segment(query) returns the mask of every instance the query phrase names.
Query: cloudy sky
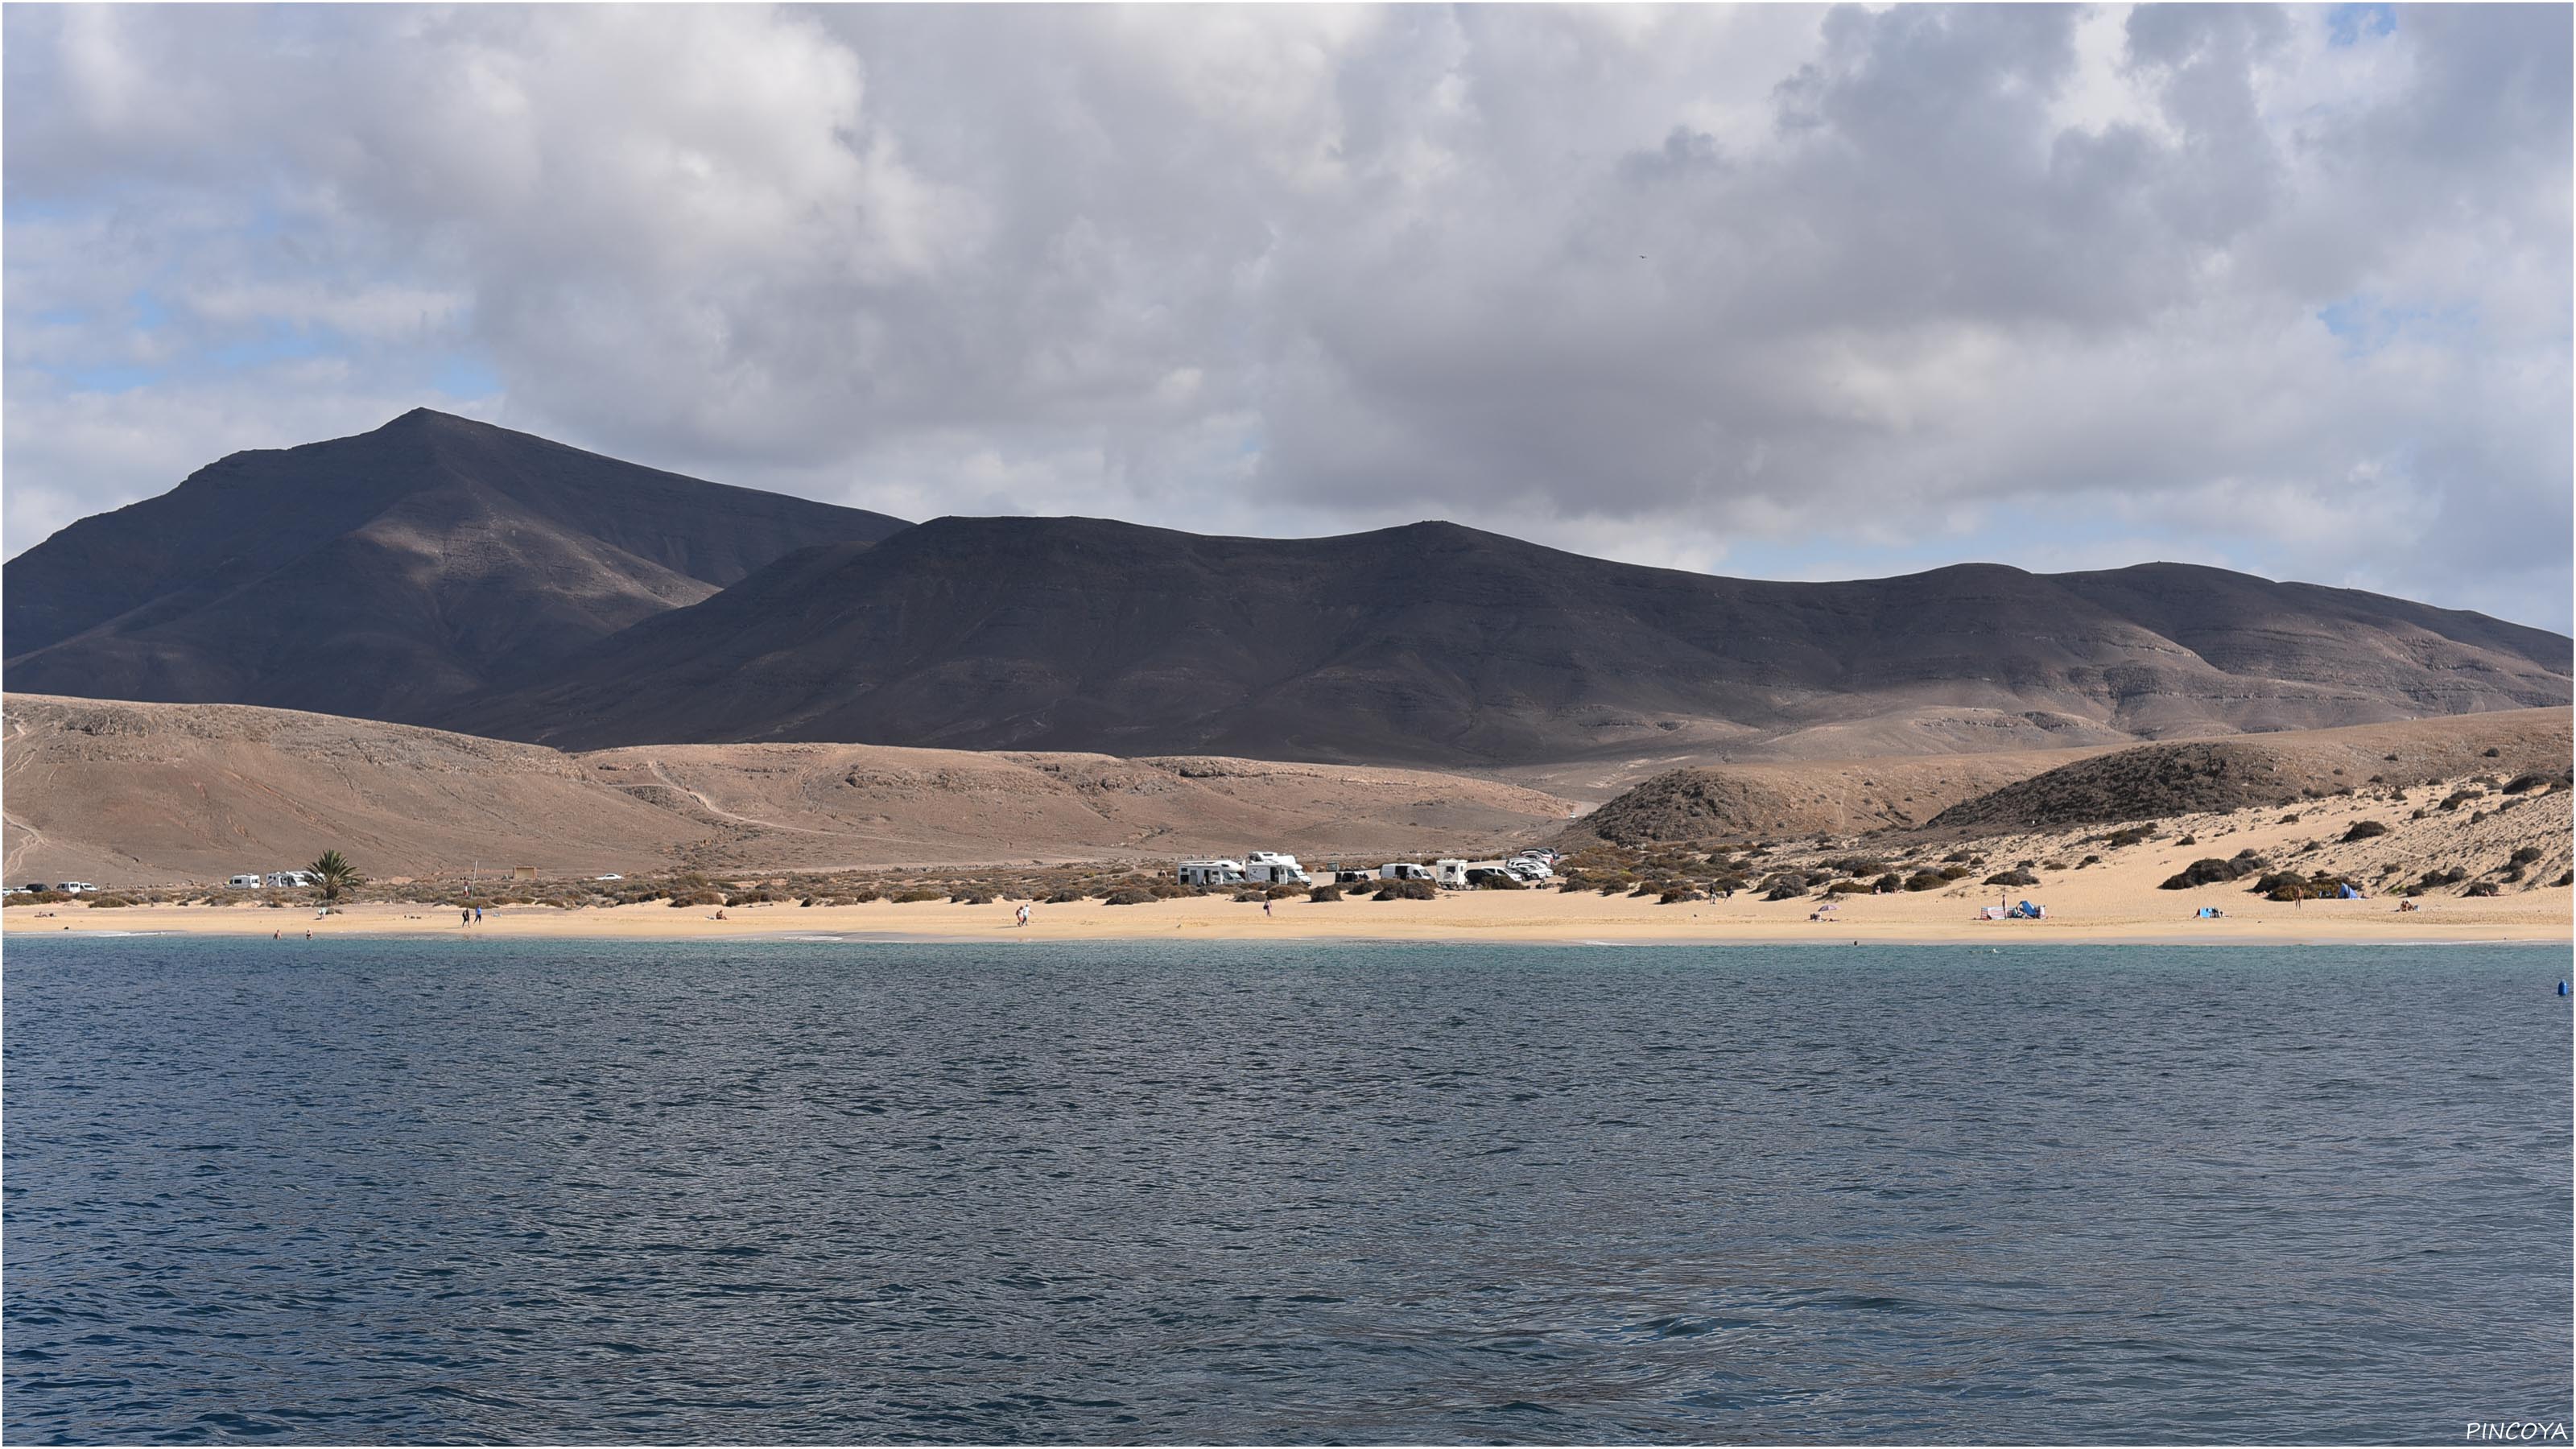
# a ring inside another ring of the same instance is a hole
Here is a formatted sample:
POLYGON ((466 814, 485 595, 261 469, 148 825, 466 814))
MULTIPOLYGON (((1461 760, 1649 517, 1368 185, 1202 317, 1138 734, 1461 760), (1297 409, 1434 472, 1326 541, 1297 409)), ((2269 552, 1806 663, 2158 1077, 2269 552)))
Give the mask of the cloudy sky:
POLYGON ((2571 585, 2570 9, 2518 7, 1804 9, 82 8, 15 6, 5 11, 5 547, 13 555, 71 519, 159 492, 224 452, 360 432, 418 404, 476 416, 650 464, 899 513, 1085 513, 1211 531, 1305 536, 1440 516, 1619 559, 1765 577, 1868 577, 1981 558, 2052 570, 2176 558, 2392 592, 2566 629, 2571 585))

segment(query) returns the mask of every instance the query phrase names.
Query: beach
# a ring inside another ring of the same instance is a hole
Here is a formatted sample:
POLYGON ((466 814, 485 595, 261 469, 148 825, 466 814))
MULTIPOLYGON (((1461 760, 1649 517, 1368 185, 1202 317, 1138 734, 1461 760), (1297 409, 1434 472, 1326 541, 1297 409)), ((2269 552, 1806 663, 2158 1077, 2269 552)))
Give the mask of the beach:
POLYGON ((1814 898, 1765 903, 1742 893, 1731 901, 1659 904, 1650 899, 1547 891, 1446 893, 1432 901, 1353 899, 1320 903, 1294 897, 1263 906, 1211 894, 1115 908, 1096 901, 1033 905, 1028 927, 1015 925, 1016 904, 888 903, 809 907, 780 902, 724 909, 646 904, 608 908, 504 907, 468 928, 452 908, 395 903, 357 904, 318 919, 313 908, 237 906, 139 906, 95 911, 68 905, 6 912, 7 935, 128 932, 301 937, 439 935, 516 938, 735 939, 820 935, 929 940, 1365 939, 1513 943, 1917 942, 1949 944, 2111 942, 2242 943, 2567 942, 2574 936, 2567 888, 2483 899, 2433 898, 2402 914, 2388 898, 2272 903, 2219 887, 2125 899, 2073 880, 2002 894, 2048 901, 2047 919, 1975 920, 1973 904, 1936 893, 1852 896, 1818 922, 1814 898), (2194 908, 2223 900, 2221 920, 2195 919, 2194 908))
MULTIPOLYGON (((2363 899, 2265 900, 2240 879, 2169 891, 2159 886, 2194 860, 2252 851, 2278 862, 2397 884, 2436 864, 2490 870, 2525 842, 2539 842, 2530 879, 2561 880, 2569 868, 2570 796, 2557 790, 2502 811, 2431 810, 2420 820, 2390 801, 2353 796, 2310 802, 2290 812, 2267 808, 2179 816, 2163 823, 2161 838, 2122 847, 2103 839, 2103 828, 1987 835, 1972 842, 1985 870, 2029 860, 2037 885, 1983 886, 1977 873, 1935 890, 1762 900, 1757 892, 1661 905, 1656 897, 1550 889, 1447 891, 1427 900, 1242 901, 1222 891, 1112 907, 1098 899, 1030 905, 1030 924, 1016 924, 1020 902, 1005 895, 985 905, 936 900, 799 906, 792 899, 739 905, 496 906, 469 928, 452 905, 364 900, 321 917, 313 904, 144 904, 98 909, 70 902, 0 911, 7 936, 108 931, 254 936, 427 935, 633 939, 740 939, 813 935, 922 940, 1161 940, 1184 939, 1669 943, 1836 941, 2002 944, 2016 942, 2330 943, 2475 941, 2565 944, 2576 939, 2576 889, 2509 882, 2486 898, 2442 888, 2413 897, 2414 911, 2379 886, 2363 899), (2043 919, 1980 919, 1982 908, 2029 900, 2046 908, 2043 919), (2343 839, 2360 821, 2388 821, 2386 832, 2354 842, 2343 839)), ((1780 863, 1866 849, 1847 841, 1775 855, 1780 863)))

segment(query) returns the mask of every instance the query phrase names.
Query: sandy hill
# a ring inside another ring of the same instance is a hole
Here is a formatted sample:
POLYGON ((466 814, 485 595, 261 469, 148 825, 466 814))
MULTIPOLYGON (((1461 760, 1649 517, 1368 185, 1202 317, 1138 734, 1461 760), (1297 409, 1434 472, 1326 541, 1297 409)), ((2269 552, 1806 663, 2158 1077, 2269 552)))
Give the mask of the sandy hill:
POLYGON ((5 698, 5 875, 13 881, 84 879, 110 885, 219 880, 230 873, 288 868, 338 847, 376 876, 425 875, 533 864, 550 876, 697 868, 805 869, 929 862, 1167 856, 1262 847, 1296 850, 1314 860, 1530 839, 1562 822, 1575 806, 1536 790, 1427 772, 1194 757, 1126 760, 1094 755, 1008 754, 836 745, 638 747, 584 755, 427 729, 259 707, 120 703, 12 694, 5 698))
POLYGON ((2022 779, 2098 753, 2106 746, 2052 751, 2008 751, 1833 761, 1768 762, 1686 767, 1662 772, 1623 791, 1587 814, 1566 833, 1572 839, 1594 838, 1621 844, 1698 840, 1754 841, 1825 832, 1846 833, 1917 826, 1963 801, 1979 798, 2022 779))
POLYGON ((2083 758, 1948 807, 1929 822, 1931 828, 1969 831, 2129 822, 2195 813, 2279 806, 2376 785, 2421 785, 2487 772, 2565 777, 2576 742, 2566 710, 2529 710, 2276 735, 2154 744, 2083 758))
POLYGON ((1625 790, 1583 817, 1566 835, 1629 844, 1707 840, 1773 840, 1799 835, 1916 829, 1951 834, 2053 829, 2282 805, 2380 785, 2417 785, 2487 773, 2565 775, 2575 743, 2567 709, 2541 709, 2127 747, 1691 767, 1666 771, 1625 790))
POLYGON ((466 704, 448 722, 480 732, 583 748, 636 741, 859 739, 961 747, 1168 752, 1482 766, 1684 750, 1851 755, 2122 743, 2142 735, 2217 735, 2567 702, 2571 644, 2563 636, 2392 599, 2172 565, 2049 577, 1983 564, 1888 580, 1820 584, 1744 581, 1609 563, 1436 522, 1320 541, 1216 538, 1087 519, 945 518, 867 548, 822 548, 793 555, 699 605, 658 616, 595 646, 546 683, 466 704), (2012 724, 1972 742, 1954 730, 1963 718, 2012 724), (1907 739, 1918 719, 1954 732, 1907 739))
POLYGON ((824 542, 868 543, 906 526, 881 515, 686 478, 456 417, 419 409, 367 434, 287 449, 237 453, 200 470, 167 494, 73 524, 5 565, 5 651, 11 688, 126 699, 267 704, 369 717, 424 721, 461 694, 542 671, 570 651, 666 610, 699 602, 793 550, 824 542))

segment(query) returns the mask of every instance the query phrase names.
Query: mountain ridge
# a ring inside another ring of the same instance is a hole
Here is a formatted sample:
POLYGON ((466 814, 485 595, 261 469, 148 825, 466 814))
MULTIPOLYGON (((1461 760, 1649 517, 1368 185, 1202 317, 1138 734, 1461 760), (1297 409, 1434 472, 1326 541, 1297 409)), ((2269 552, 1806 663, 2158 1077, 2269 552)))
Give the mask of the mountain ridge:
POLYGON ((2050 575, 1979 561, 1885 579, 1811 583, 1738 579, 1600 560, 1437 519, 1315 540, 1209 536, 1091 517, 946 516, 922 523, 688 478, 425 409, 364 435, 220 459, 160 497, 74 524, 6 565, 5 653, 11 689, 131 700, 269 705, 581 748, 698 742, 836 742, 1504 769, 1624 760, 1611 774, 1697 761, 2081 748, 2568 704, 2571 644, 2564 635, 2404 600, 2168 562, 2050 575))
POLYGON ((1226 752, 1274 758, 1511 764, 1668 742, 1720 749, 1806 728, 1910 711, 1973 709, 2023 716, 2074 745, 2179 734, 2301 728, 2567 702, 2568 640, 2482 616, 2180 564, 2054 576, 1967 563, 1887 580, 1810 584, 1741 580, 1608 563, 1440 521, 1317 540, 1220 539, 1105 519, 935 518, 869 549, 801 549, 702 604, 664 614, 582 652, 544 685, 465 700, 448 722, 478 732, 588 746, 644 740, 863 739, 954 747, 1226 752), (2150 610, 2234 667, 2125 615, 2150 610), (2192 606, 2197 594, 2231 601, 2215 615, 2192 606))
POLYGON ((789 551, 820 539, 877 540, 908 525, 880 515, 693 479, 424 408, 363 434, 290 448, 228 454, 161 496, 75 523, 6 564, 5 650, 13 687, 141 699, 272 704, 417 721, 446 699, 540 671, 569 651, 663 610, 698 602, 789 551))

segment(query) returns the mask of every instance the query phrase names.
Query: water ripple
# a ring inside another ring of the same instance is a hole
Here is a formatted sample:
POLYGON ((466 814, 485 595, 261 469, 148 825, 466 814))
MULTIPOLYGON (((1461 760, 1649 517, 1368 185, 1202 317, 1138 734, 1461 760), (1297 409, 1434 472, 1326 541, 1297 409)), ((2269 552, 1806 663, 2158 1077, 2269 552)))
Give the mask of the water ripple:
POLYGON ((2569 1031, 2555 951, 1644 949, 1191 946, 933 947, 905 944, 249 943, 158 938, 13 942, 6 984, 5 1431, 14 1442, 740 1441, 1627 1442, 1914 1440, 2456 1441, 2466 1418, 2568 1418, 2570 1215, 2569 1031))

